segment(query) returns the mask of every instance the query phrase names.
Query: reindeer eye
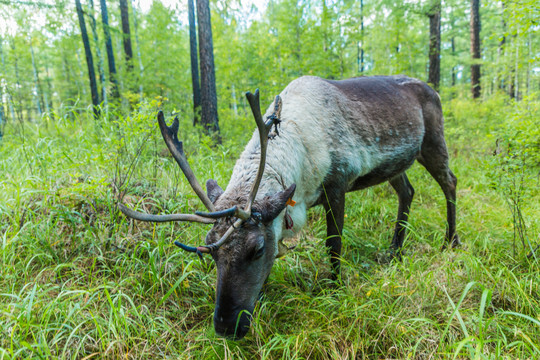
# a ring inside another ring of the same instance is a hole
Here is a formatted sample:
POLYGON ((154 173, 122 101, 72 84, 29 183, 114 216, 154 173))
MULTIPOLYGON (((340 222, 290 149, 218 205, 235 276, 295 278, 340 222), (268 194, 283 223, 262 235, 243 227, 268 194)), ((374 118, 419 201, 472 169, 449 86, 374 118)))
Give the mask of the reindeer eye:
POLYGON ((263 255, 265 250, 265 246, 262 247, 255 252, 257 253, 255 253, 253 258, 254 260, 259 259, 263 255))

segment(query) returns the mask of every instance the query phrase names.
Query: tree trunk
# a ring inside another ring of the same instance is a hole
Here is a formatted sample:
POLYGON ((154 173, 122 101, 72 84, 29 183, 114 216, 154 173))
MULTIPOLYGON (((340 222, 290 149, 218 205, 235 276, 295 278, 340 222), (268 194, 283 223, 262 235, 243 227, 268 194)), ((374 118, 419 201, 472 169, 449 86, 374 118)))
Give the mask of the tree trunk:
POLYGON ((120 5, 121 19, 123 35, 123 43, 126 61, 128 69, 128 72, 131 72, 132 66, 131 60, 133 56, 132 49, 131 39, 130 34, 129 15, 129 11, 128 4, 127 0, 120 0, 120 5))
POLYGON ((432 8, 428 14, 430 26, 429 60, 429 68, 428 81, 437 92, 439 90, 440 76, 440 54, 441 32, 441 4, 440 0, 436 0, 433 4, 432 8))
POLYGON ((512 40, 507 44, 510 46, 505 47, 506 57, 506 63, 508 68, 507 87, 510 98, 515 99, 515 93, 516 95, 515 86, 515 68, 512 63, 513 62, 512 57, 513 54, 511 45, 517 41, 515 33, 513 36, 512 34, 512 40))
POLYGON ((40 85, 38 72, 36 64, 35 57, 32 44, 31 43, 32 40, 30 38, 30 43, 29 45, 31 54, 32 64, 34 79, 34 93, 38 115, 41 117, 43 113, 43 101, 41 87, 40 85))
MULTIPOLYGON (((67 58, 64 54, 62 64, 62 71, 65 76, 65 82, 68 84, 73 84, 74 81, 77 87, 77 91, 79 91, 78 84, 75 76, 67 60, 67 58), (72 82, 72 78, 74 79, 72 82)), ((68 94, 67 98, 74 98, 76 95, 73 93, 71 85, 67 87, 68 94)))
MULTIPOLYGON (((295 10, 295 18, 296 22, 295 27, 295 44, 296 42, 295 50, 293 50, 293 52, 295 56, 296 64, 300 67, 301 50, 302 50, 301 44, 300 29, 300 24, 301 18, 300 9, 301 3, 300 5, 299 0, 297 0, 295 10)), ((299 76, 302 73, 300 68, 298 68, 296 72, 299 76)))
POLYGON ((5 112, 4 110, 5 106, 4 104, 3 87, 4 86, 0 85, 0 140, 2 139, 3 135, 3 130, 6 122, 5 117, 5 112))
POLYGON ((84 47, 88 72, 94 114, 97 118, 99 115, 99 97, 97 89, 97 84, 94 70, 93 59, 86 27, 84 17, 80 0, 75 0, 78 18, 81 31, 81 34, 84 47))
POLYGON ((7 120, 5 110, 4 94, 5 80, 6 73, 5 70, 5 63, 2 45, 2 38, 0 35, 0 58, 2 66, 2 76, 0 76, 0 139, 2 138, 3 132, 3 128, 7 120))
MULTIPOLYGON (((21 123, 24 122, 24 116, 22 99, 21 92, 22 86, 21 86, 18 62, 19 56, 17 56, 16 51, 15 42, 11 38, 10 44, 12 51, 13 55, 13 63, 15 74, 15 78, 16 84, 15 88, 17 89, 16 94, 15 104, 17 105, 15 109, 19 120, 21 123)), ((13 94, 11 94, 11 98, 13 103, 13 94)))
POLYGON ((215 137, 216 142, 221 144, 221 138, 218 120, 216 87, 215 80, 215 73, 213 53, 212 32, 211 25, 209 0, 197 0, 197 8, 200 61, 201 83, 201 122, 208 133, 215 137))
POLYGON ((480 80, 480 64, 476 63, 480 60, 481 56, 480 51, 480 31, 481 27, 479 10, 480 6, 480 0, 471 0, 471 11, 470 28, 471 48, 471 52, 473 64, 471 66, 471 89, 472 95, 474 99, 479 98, 481 93, 480 80))
POLYGON ((107 9, 106 0, 100 0, 102 19, 103 26, 105 39, 106 48, 108 60, 109 72, 110 81, 112 85, 112 96, 115 100, 119 98, 118 85, 116 68, 115 63, 114 54, 110 32, 107 9))
POLYGON ((234 114, 236 116, 238 116, 237 98, 236 95, 235 86, 236 85, 232 84, 232 89, 231 87, 232 93, 232 97, 233 101, 232 105, 234 114))
POLYGON ((5 118, 4 105, 3 97, 4 99, 3 92, 3 88, 0 84, 0 99, 1 97, 0 106, 0 140, 2 139, 3 135, 3 130, 6 122, 5 118))
POLYGON ((78 65, 79 75, 79 80, 76 80, 77 85, 79 94, 82 92, 83 96, 85 97, 87 93, 86 89, 84 86, 84 80, 83 67, 81 59, 80 49, 79 47, 76 51, 76 56, 78 65))
MULTIPOLYGON (((119 32, 118 32, 114 34, 113 35, 115 43, 116 49, 121 49, 123 46, 123 35, 119 32)), ((118 77, 118 82, 120 94, 124 94, 125 92, 124 82, 127 78, 118 77)), ((125 97, 121 97, 121 104, 124 110, 125 110, 129 111, 130 107, 129 100, 125 97)), ((120 57, 121 57, 121 50, 116 54, 120 57)), ((119 66, 121 73, 121 66, 119 66)))
MULTIPOLYGON (((531 92, 531 63, 529 60, 527 63, 526 84, 526 95, 529 96, 531 92)), ((528 38, 527 42, 528 46, 528 52, 527 59, 531 59, 532 57, 532 37, 531 33, 533 28, 529 28, 528 33, 528 38)))
POLYGON ((134 27, 135 39, 137 55, 139 66, 140 73, 139 80, 139 84, 140 102, 144 101, 143 100, 143 87, 142 80, 144 71, 144 67, 142 61, 138 36, 138 27, 137 16, 135 12, 135 7, 133 1, 132 3, 133 15, 134 27))
POLYGON ((502 37, 499 43, 498 50, 498 60, 503 63, 502 70, 498 67, 497 71, 501 71, 499 82, 498 80, 498 85, 501 90, 508 92, 505 85, 506 67, 505 63, 506 39, 507 27, 505 19, 505 3, 503 0, 501 3, 502 16, 501 14, 502 37))
POLYGON ((363 73, 364 71, 364 7, 363 0, 360 0, 360 33, 361 37, 360 56, 360 72, 363 73))
POLYGON ((193 0, 188 0, 188 16, 189 24, 190 46, 191 73, 192 77, 193 101, 193 108, 194 112, 193 125, 196 125, 199 121, 200 114, 201 110, 201 91, 199 81, 199 74, 198 65, 196 29, 195 20, 194 7, 193 0))
POLYGON ((453 35, 451 38, 451 43, 452 59, 451 78, 451 84, 453 88, 456 84, 456 68, 454 64, 455 54, 455 39, 453 35))
POLYGON ((50 113, 53 108, 52 99, 52 89, 50 79, 50 74, 48 65, 46 62, 45 67, 45 75, 46 90, 43 91, 45 104, 45 108, 47 113, 50 113))
POLYGON ((91 21, 91 25, 94 42, 96 50, 96 54, 98 58, 98 72, 101 85, 101 89, 102 97, 99 102, 103 101, 105 109, 107 106, 107 88, 104 71, 103 60, 99 44, 96 21, 94 14, 94 5, 93 0, 88 0, 89 4, 89 16, 91 21))
POLYGON ((328 52, 330 45, 330 43, 328 25, 327 25, 329 21, 328 8, 326 4, 326 0, 322 0, 322 12, 320 16, 321 18, 321 26, 320 28, 319 35, 322 39, 322 48, 323 52, 328 52))
POLYGON ((519 71, 519 24, 518 27, 517 32, 516 34, 514 43, 515 47, 515 60, 514 81, 514 99, 518 101, 520 97, 519 96, 519 75, 518 77, 519 71))
MULTIPOLYGON (((0 86, 2 87, 2 91, 6 93, 6 98, 2 97, 2 105, 5 98, 6 99, 7 99, 10 115, 11 113, 11 121, 15 121, 15 111, 13 108, 13 101, 11 97, 11 94, 6 90, 7 82, 2 82, 1 78, 0 80, 0 86)), ((0 60, 2 63, 2 73, 5 79, 6 73, 7 75, 6 66, 6 61, 4 58, 4 53, 2 41, 2 37, 0 35, 0 60)), ((7 116, 5 112, 4 113, 4 121, 7 122, 7 116)))

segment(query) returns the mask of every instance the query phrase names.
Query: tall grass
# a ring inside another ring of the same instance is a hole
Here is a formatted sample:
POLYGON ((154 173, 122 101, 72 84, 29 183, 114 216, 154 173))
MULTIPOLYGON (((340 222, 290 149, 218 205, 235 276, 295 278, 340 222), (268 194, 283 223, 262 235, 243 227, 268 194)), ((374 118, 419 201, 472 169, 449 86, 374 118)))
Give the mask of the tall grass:
MULTIPOLYGON (((252 328, 244 340, 236 342, 216 337, 212 324, 216 272, 209 258, 202 261, 173 247, 176 237, 189 244, 201 243, 209 226, 185 224, 148 224, 129 221, 117 212, 116 204, 120 197, 133 207, 156 213, 190 211, 201 206, 171 158, 167 156, 155 122, 156 100, 136 110, 129 117, 113 112, 97 120, 75 110, 51 115, 36 123, 8 124, 0 151, 0 359, 67 358, 229 358, 294 359, 423 358, 540 358, 540 265, 523 251, 513 251, 513 220, 501 190, 492 186, 494 135, 505 129, 506 117, 515 107, 492 100, 480 105, 456 99, 446 106, 446 132, 454 171, 458 177, 458 231, 464 244, 456 250, 441 252, 445 227, 444 197, 436 182, 417 164, 408 173, 416 192, 411 212, 403 262, 386 260, 397 208, 396 196, 387 184, 347 195, 342 274, 343 284, 337 287, 330 280, 329 260, 324 247, 325 225, 321 208, 311 209, 307 228, 294 241, 297 250, 275 263, 262 300, 257 305, 252 328)), ((190 126, 190 119, 181 119, 181 135, 191 163, 201 181, 211 177, 225 186, 235 160, 254 127, 246 113, 238 119, 225 111, 221 119, 225 145, 214 148, 206 137, 190 126)), ((521 205, 532 241, 538 242, 540 197, 536 186, 521 205)), ((538 169, 526 168, 532 175, 538 169)))

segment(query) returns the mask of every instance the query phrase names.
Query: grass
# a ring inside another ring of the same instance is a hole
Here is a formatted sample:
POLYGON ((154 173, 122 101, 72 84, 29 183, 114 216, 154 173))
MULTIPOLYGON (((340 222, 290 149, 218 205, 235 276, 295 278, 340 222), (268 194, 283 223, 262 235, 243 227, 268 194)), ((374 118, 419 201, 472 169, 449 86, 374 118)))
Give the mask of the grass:
MULTIPOLYGON (((236 342, 216 337, 212 327, 216 273, 209 258, 203 261, 179 250, 172 243, 177 237, 189 244, 201 243, 208 226, 184 224, 146 224, 127 221, 115 207, 119 189, 128 191, 124 201, 147 211, 164 213, 202 208, 171 158, 160 155, 164 148, 155 124, 153 103, 142 107, 128 117, 112 113, 110 119, 90 120, 85 112, 67 111, 35 123, 9 124, 0 151, 0 359, 69 358, 77 359, 156 358, 341 359, 370 358, 423 359, 427 358, 522 359, 540 357, 540 265, 526 256, 528 250, 513 244, 513 218, 502 193, 492 186, 494 133, 500 130, 513 105, 503 105, 495 99, 480 105, 458 100, 446 103, 446 129, 452 167, 458 178, 458 231, 464 244, 458 249, 440 252, 446 225, 443 193, 423 168, 416 164, 408 173, 416 192, 411 212, 403 262, 381 262, 388 249, 398 200, 387 183, 347 196, 342 275, 343 285, 335 286, 329 279, 329 260, 324 247, 325 226, 321 208, 311 209, 308 225, 294 242, 297 250, 276 261, 262 300, 257 306, 252 328, 244 340, 236 342)), ((213 149, 206 138, 191 128, 189 119, 181 120, 181 137, 200 182, 210 176, 225 186, 235 160, 254 127, 246 113, 237 120, 227 112, 221 118, 225 144, 213 149)), ((540 196, 532 175, 531 190, 521 205, 531 239, 537 243, 540 225, 540 196)))

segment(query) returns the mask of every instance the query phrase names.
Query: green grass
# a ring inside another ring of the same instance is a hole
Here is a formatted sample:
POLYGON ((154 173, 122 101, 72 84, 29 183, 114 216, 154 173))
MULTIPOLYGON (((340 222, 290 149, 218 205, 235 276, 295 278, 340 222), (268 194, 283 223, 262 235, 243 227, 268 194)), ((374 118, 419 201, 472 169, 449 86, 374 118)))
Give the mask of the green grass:
MULTIPOLYGON (((244 340, 236 342, 217 337, 212 326, 216 272, 209 258, 203 261, 174 247, 176 237, 189 244, 200 244, 209 226, 186 224, 150 224, 128 221, 115 208, 119 190, 128 190, 124 202, 153 213, 188 211, 202 207, 171 158, 159 155, 164 150, 150 105, 140 108, 129 118, 116 114, 96 122, 73 111, 37 123, 9 124, 0 151, 0 359, 61 358, 85 359, 122 358, 244 358, 279 359, 430 358, 519 359, 540 358, 540 267, 514 239, 513 217, 502 193, 493 184, 495 139, 515 107, 492 100, 481 105, 457 100, 446 104, 446 129, 452 167, 458 178, 458 231, 464 245, 457 249, 441 252, 445 227, 444 196, 436 183, 419 164, 407 172, 416 192, 411 212, 403 262, 385 262, 397 208, 397 198, 387 183, 347 197, 341 287, 330 282, 329 260, 324 247, 325 226, 321 208, 311 209, 308 224, 295 242, 297 250, 276 261, 262 300, 257 306, 252 328, 244 340)), ((255 127, 246 113, 238 119, 225 112, 221 119, 225 145, 213 149, 206 138, 192 128, 188 118, 181 120, 181 138, 200 181, 212 177, 225 186, 235 160, 255 127)), ((540 221, 540 196, 535 175, 538 170, 531 167, 527 195, 521 205, 530 239, 538 244, 540 221)))

